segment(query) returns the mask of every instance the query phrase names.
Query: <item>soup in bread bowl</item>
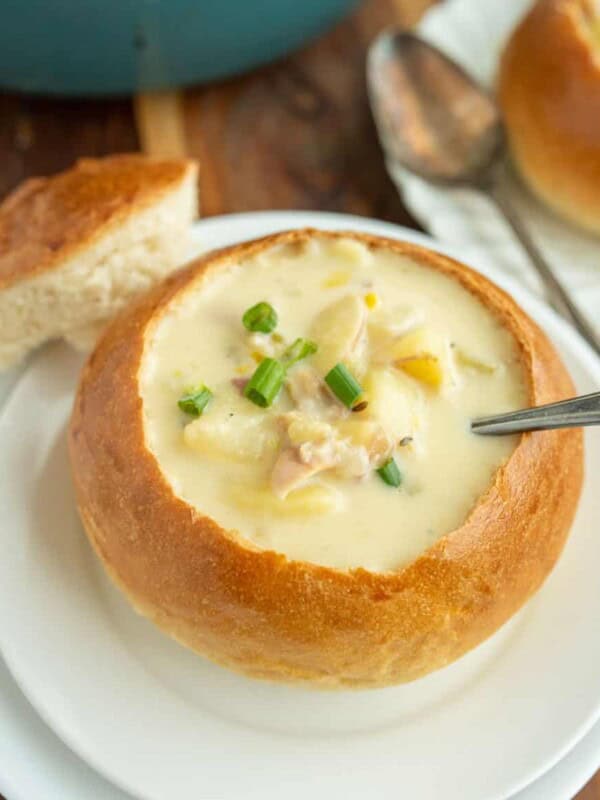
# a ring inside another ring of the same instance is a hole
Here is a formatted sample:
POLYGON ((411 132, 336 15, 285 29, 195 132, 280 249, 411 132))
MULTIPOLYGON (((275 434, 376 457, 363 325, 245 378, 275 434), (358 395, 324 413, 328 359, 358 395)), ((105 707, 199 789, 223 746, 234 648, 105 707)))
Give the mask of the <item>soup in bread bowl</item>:
POLYGON ((362 234, 290 231, 212 253, 187 266, 124 313, 110 327, 83 371, 70 426, 70 451, 80 513, 87 535, 110 575, 139 611, 182 643, 220 663, 255 677, 333 687, 381 686, 413 680, 452 661, 496 631, 540 585, 561 553, 575 509, 582 481, 582 445, 579 431, 551 431, 507 437, 480 437, 469 430, 472 417, 560 399, 574 392, 568 373, 544 335, 505 293, 466 266, 419 246, 362 234))

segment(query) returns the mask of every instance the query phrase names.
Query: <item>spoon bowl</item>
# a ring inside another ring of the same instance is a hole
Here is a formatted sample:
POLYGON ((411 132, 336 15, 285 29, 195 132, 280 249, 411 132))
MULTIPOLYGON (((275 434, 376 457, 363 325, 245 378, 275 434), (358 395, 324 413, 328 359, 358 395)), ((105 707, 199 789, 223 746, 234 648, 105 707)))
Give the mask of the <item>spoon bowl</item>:
POLYGON ((504 135, 502 122, 495 103, 459 65, 412 33, 403 31, 386 31, 377 38, 369 51, 367 67, 369 95, 380 137, 387 154, 411 171, 433 182, 444 184, 473 184, 485 179, 504 151, 504 135))
POLYGON ((430 182, 446 186, 470 187, 486 193, 503 216, 528 255, 542 282, 548 302, 569 321, 600 355, 600 336, 577 307, 536 245, 512 204, 503 182, 506 154, 504 129, 499 110, 491 97, 452 59, 413 33, 404 31, 385 31, 370 46, 367 62, 367 82, 371 106, 390 174, 394 177, 402 167, 430 182))

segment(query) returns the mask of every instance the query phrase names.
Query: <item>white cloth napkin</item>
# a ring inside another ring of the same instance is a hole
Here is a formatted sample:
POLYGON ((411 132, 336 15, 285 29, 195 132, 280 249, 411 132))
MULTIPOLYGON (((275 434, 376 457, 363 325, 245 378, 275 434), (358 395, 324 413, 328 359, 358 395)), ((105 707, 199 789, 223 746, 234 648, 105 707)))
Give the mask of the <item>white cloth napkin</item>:
MULTIPOLYGON (((400 171, 394 177, 409 209, 427 230, 462 254, 464 260, 484 271, 490 267, 498 267, 520 280, 535 292, 542 294, 539 280, 515 238, 489 200, 475 192, 464 190, 450 190, 432 186, 410 174, 400 171)), ((447 0, 427 13, 419 27, 420 33, 457 60, 484 85, 492 89, 499 56, 507 36, 533 0, 447 0)), ((510 181, 511 198, 540 248, 576 301, 600 330, 600 239, 580 231, 563 222, 542 206, 514 176, 510 181)))

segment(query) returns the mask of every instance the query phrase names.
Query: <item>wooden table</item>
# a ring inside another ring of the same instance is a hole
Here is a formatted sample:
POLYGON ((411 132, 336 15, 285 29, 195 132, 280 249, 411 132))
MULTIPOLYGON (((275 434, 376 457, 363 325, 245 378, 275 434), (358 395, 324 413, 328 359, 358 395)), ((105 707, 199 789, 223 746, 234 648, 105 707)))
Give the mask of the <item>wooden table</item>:
MULTIPOLYGON (((140 149, 159 154, 184 152, 201 161, 200 188, 202 215, 265 209, 315 209, 367 215, 417 228, 386 173, 367 104, 364 74, 364 58, 367 45, 379 30, 391 24, 411 25, 434 0, 365 0, 357 12, 324 37, 281 63, 260 70, 244 78, 180 93, 119 100, 59 100, 0 93, 0 197, 28 176, 55 172, 70 165, 77 157, 140 149)), ((600 773, 578 796, 577 800, 600 800, 600 773)))

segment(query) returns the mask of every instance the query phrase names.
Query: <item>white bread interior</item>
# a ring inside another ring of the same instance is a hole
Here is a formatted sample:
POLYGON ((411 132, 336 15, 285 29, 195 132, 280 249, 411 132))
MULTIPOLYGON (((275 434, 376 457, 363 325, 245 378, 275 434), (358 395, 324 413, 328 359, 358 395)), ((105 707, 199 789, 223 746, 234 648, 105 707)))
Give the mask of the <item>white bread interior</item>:
POLYGON ((62 263, 0 291, 0 370, 19 361, 32 349, 48 340, 63 337, 80 349, 90 349, 105 324, 136 295, 148 288, 186 260, 189 244, 190 226, 197 213, 196 169, 188 169, 177 186, 162 193, 156 202, 131 212, 127 217, 96 238, 90 245, 65 258, 62 263))

